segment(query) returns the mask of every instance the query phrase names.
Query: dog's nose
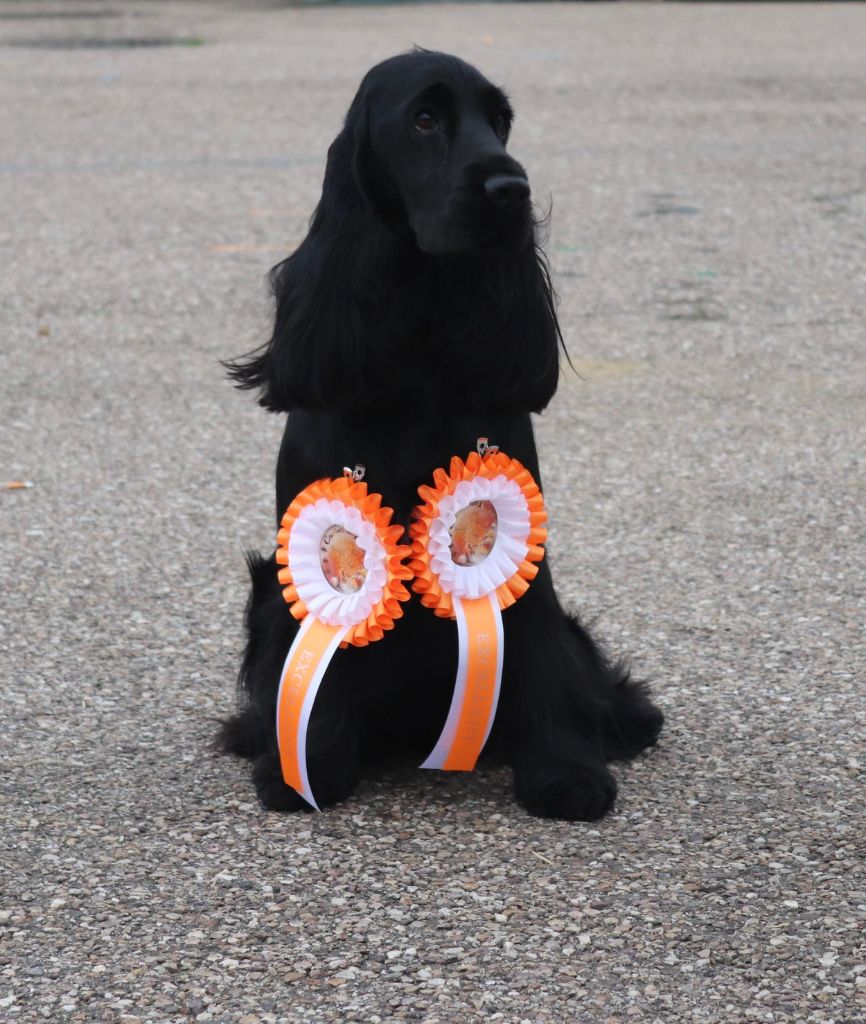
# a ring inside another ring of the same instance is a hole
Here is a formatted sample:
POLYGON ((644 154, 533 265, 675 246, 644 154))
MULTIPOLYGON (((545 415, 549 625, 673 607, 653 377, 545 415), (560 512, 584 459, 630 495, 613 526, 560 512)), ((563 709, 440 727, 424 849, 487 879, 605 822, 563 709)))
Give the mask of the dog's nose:
POLYGON ((492 202, 502 205, 509 204, 515 204, 525 201, 530 196, 530 188, 528 180, 524 177, 515 175, 498 174, 491 177, 485 182, 485 193, 492 202))

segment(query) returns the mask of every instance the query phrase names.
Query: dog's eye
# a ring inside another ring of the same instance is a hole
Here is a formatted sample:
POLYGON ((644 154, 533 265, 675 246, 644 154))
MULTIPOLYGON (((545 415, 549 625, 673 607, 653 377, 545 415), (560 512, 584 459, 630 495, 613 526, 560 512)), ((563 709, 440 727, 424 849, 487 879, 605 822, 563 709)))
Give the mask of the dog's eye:
POLYGON ((438 125, 437 117, 428 109, 419 109, 414 116, 414 124, 417 129, 423 133, 430 133, 434 131, 438 125))
POLYGON ((495 116, 493 124, 495 130, 497 134, 503 141, 507 139, 509 134, 510 124, 508 117, 504 113, 500 113, 495 116))

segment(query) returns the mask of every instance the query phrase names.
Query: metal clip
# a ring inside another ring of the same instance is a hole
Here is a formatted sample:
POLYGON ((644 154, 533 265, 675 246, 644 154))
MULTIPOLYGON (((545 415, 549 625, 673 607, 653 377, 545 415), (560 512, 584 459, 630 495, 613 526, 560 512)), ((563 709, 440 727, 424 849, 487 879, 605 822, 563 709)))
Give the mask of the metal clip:
POLYGON ((366 469, 363 464, 356 464, 354 469, 347 466, 343 467, 343 476, 349 479, 356 483, 362 481, 365 475, 366 469))
POLYGON ((494 454, 499 451, 499 447, 496 445, 488 445, 488 437, 481 437, 477 439, 477 450, 479 455, 483 457, 489 454, 494 454))

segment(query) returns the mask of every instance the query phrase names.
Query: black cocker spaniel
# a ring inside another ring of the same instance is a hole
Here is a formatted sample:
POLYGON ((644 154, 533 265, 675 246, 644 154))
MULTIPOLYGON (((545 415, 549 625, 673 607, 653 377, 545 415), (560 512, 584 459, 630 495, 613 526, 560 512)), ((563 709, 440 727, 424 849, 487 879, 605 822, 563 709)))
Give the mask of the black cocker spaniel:
MULTIPOLYGON (((527 175, 506 149, 513 113, 507 97, 475 69, 452 55, 417 50, 377 64, 365 77, 328 155, 322 195, 303 244, 271 272, 277 312, 272 337, 262 349, 227 365, 232 377, 242 388, 257 389, 265 409, 289 413, 277 463, 276 508, 278 520, 297 493, 321 477, 338 476, 343 465, 365 464, 370 485, 395 511, 395 521, 408 525, 421 486, 454 455, 464 456, 485 436, 541 479, 530 414, 544 409, 557 390, 562 342, 548 270, 536 239, 527 175)), ((487 748, 512 764, 517 798, 533 814, 571 820, 600 818, 611 808, 617 787, 606 762, 633 756, 656 741, 664 718, 622 663, 612 661, 558 602, 546 560, 525 596, 504 613, 505 652, 501 699, 487 748)), ((317 698, 307 734, 308 775, 320 806, 332 805, 351 794, 369 757, 406 748, 420 760, 430 752, 448 714, 458 661, 454 621, 436 617, 413 596, 396 628, 376 644, 336 652, 317 698)), ((286 811, 308 806, 282 779, 275 727, 275 708, 281 668, 298 627, 281 593, 274 557, 249 556, 252 586, 246 613, 248 640, 240 672, 238 713, 222 723, 217 746, 253 761, 253 780, 264 807, 286 811)))

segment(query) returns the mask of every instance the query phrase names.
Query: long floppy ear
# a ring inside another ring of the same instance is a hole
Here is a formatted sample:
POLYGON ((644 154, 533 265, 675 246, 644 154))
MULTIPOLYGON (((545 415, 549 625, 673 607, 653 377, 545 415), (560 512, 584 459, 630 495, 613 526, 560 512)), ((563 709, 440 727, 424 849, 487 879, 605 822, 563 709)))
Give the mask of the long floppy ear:
POLYGON ((449 279, 439 281, 438 291, 452 300, 438 310, 435 326, 437 337, 450 339, 451 377, 464 394, 472 396, 473 405, 498 412, 542 411, 552 399, 560 380, 560 355, 568 359, 556 311, 556 295, 552 286, 548 266, 540 244, 534 240, 520 254, 487 254, 479 260, 443 268, 449 279))
POLYGON ((558 387, 561 374, 561 359, 564 358, 569 367, 573 367, 563 336, 557 313, 558 297, 551 280, 549 265, 540 242, 535 241, 529 259, 527 286, 531 294, 530 306, 534 303, 539 318, 536 331, 532 333, 528 322, 511 321, 516 334, 530 337, 530 348, 531 372, 525 374, 525 378, 531 411, 540 412, 549 404, 558 387))
POLYGON ((347 120, 351 120, 353 141, 352 170, 354 181, 360 194, 382 225, 395 235, 404 234, 406 229, 406 215, 404 206, 397 187, 386 170, 375 162, 371 135, 370 106, 367 90, 362 87, 354 101, 347 120))
POLYGON ((366 106, 360 92, 348 112, 344 127, 329 149, 321 200, 313 216, 307 237, 294 253, 271 270, 270 281, 276 304, 275 324, 270 339, 262 348, 225 364, 230 377, 242 389, 260 389, 259 403, 271 411, 287 411, 293 408, 322 408, 338 411, 350 409, 372 398, 378 375, 370 365, 373 352, 366 324, 370 307, 377 304, 370 284, 376 277, 374 266, 381 254, 385 229, 371 205, 374 197, 363 194, 366 182, 355 177, 368 168, 366 106))

